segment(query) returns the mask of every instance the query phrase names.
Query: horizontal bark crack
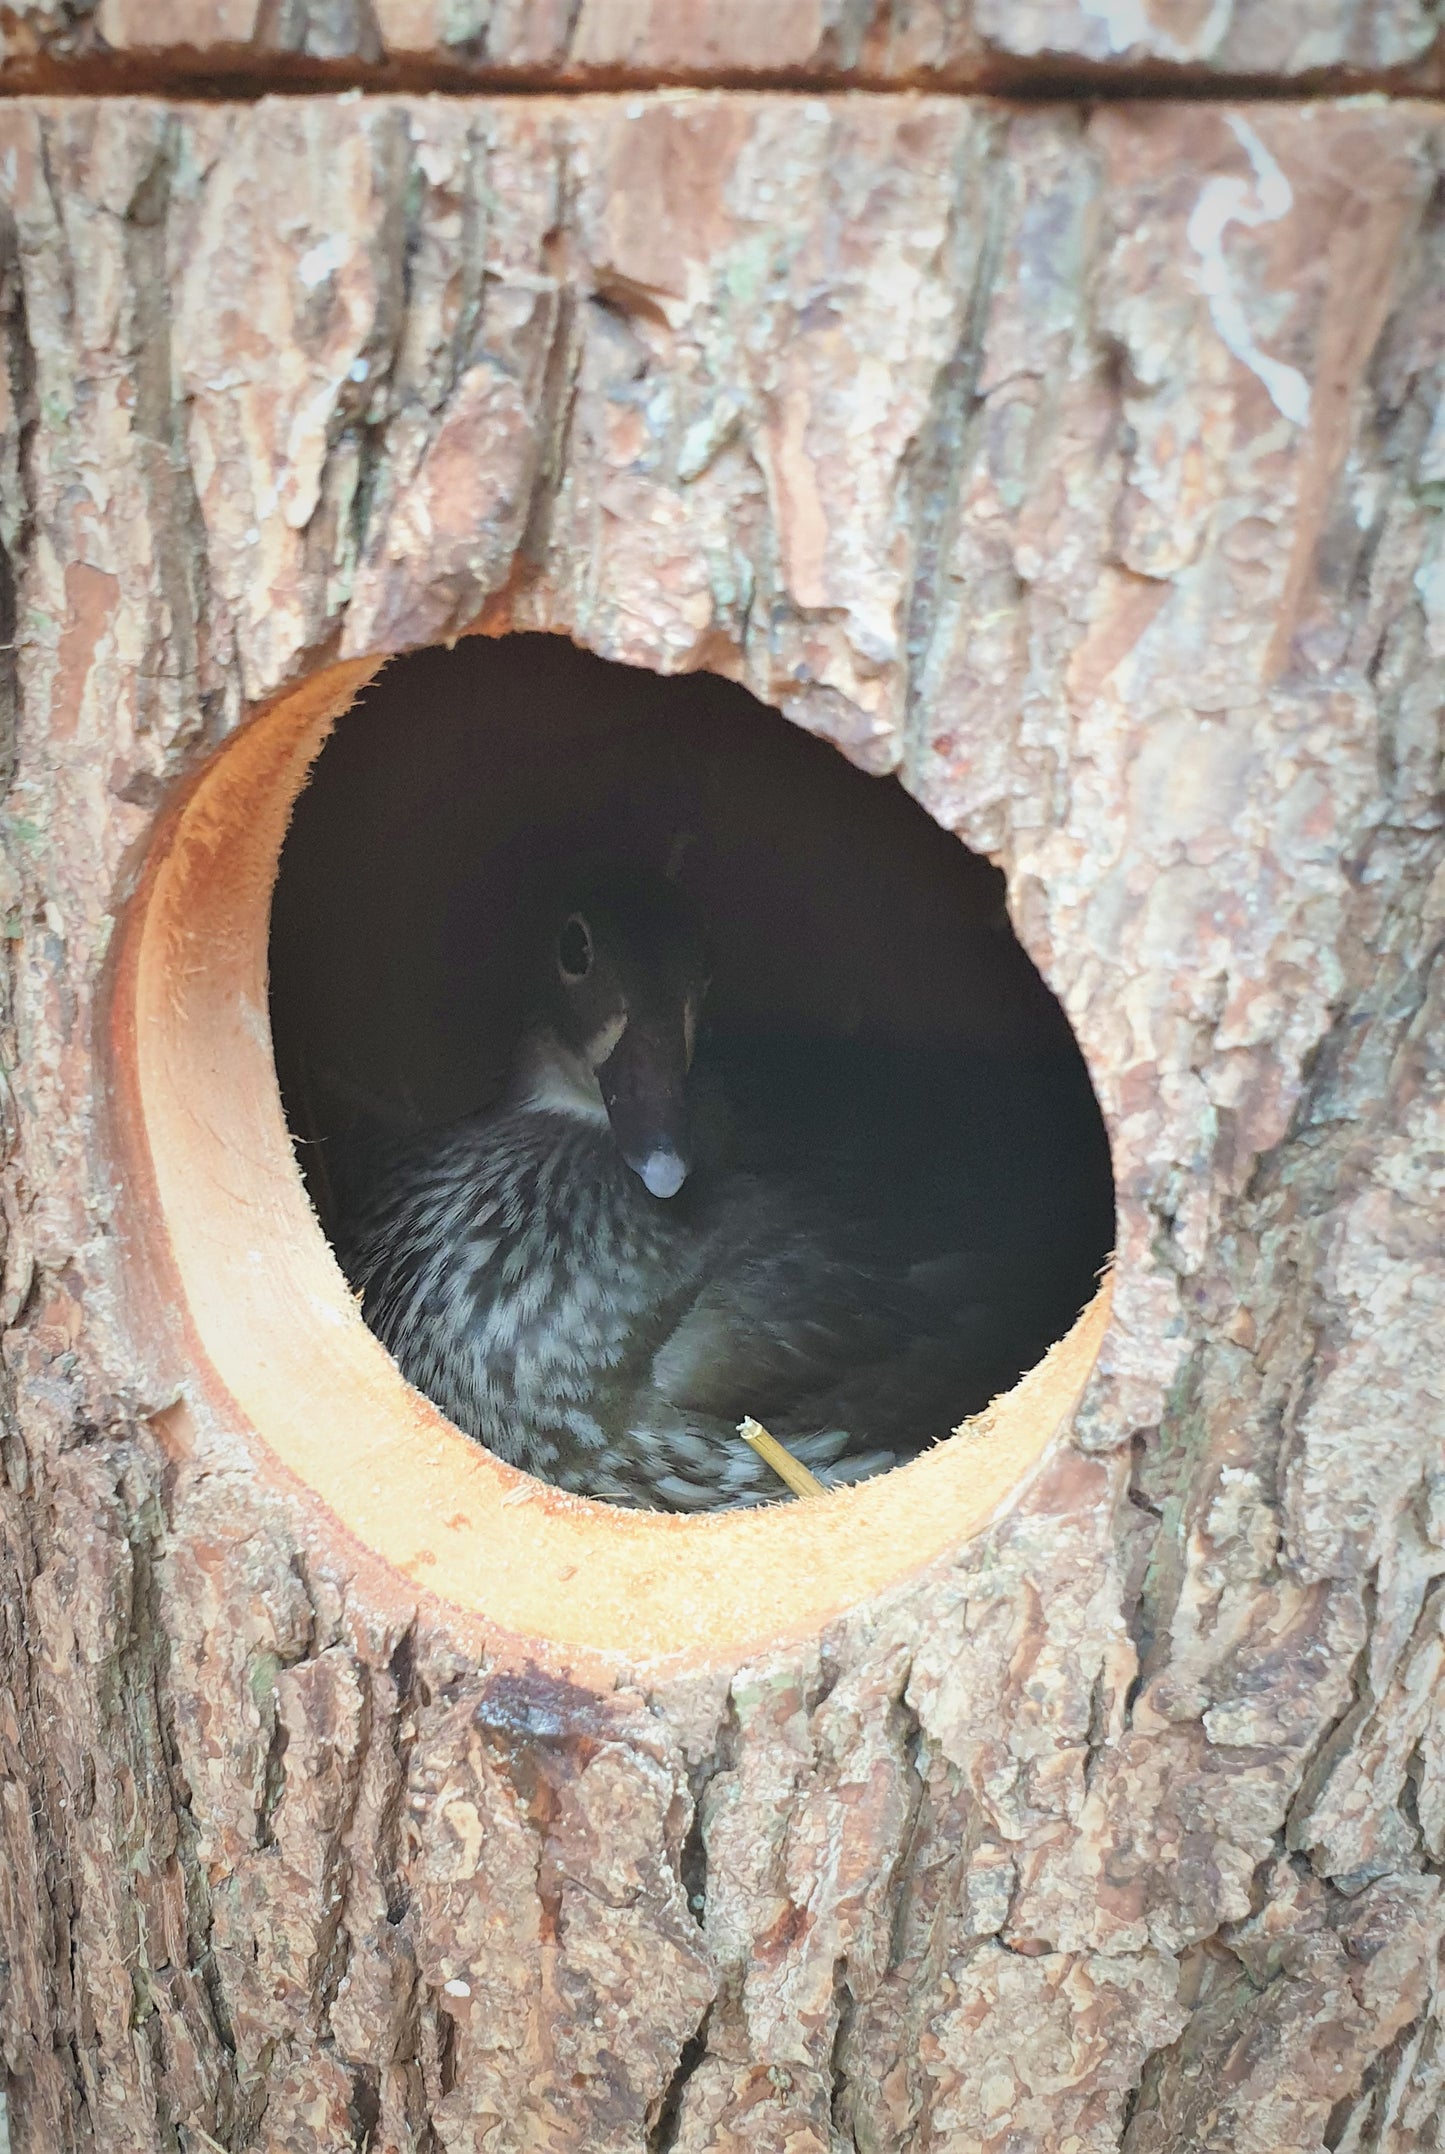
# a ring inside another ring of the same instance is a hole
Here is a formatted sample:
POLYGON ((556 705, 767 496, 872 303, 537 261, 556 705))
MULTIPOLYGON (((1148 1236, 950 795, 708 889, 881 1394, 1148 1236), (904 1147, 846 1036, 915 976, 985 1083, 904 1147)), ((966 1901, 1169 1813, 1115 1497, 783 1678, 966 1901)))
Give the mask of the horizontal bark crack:
POLYGON ((167 55, 96 54, 24 57, 8 62, 0 79, 0 100, 62 95, 94 98, 181 97, 199 102, 250 102, 273 96, 332 95, 355 89, 368 94, 527 98, 688 90, 815 97, 836 94, 891 96, 913 94, 998 98, 1027 104, 1094 103, 1117 101, 1310 103, 1342 96, 1386 96, 1414 102, 1439 101, 1445 88, 1445 64, 1433 55, 1410 71, 1332 67, 1285 76, 1215 71, 1197 64, 1160 61, 1123 65, 1052 56, 1045 60, 987 57, 938 69, 913 69, 891 75, 827 68, 765 71, 602 67, 556 71, 436 61, 335 61, 235 46, 210 54, 182 47, 167 55))

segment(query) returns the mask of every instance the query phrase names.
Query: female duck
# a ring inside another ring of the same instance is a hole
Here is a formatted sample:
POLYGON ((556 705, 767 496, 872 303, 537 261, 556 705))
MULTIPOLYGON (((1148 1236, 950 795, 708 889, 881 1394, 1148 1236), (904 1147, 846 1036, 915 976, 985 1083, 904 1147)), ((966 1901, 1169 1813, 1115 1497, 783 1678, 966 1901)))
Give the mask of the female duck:
POLYGON ((466 1432, 504 1459, 564 1488, 625 1504, 690 1511, 777 1496, 778 1483, 735 1433, 740 1418, 754 1414, 824 1481, 854 1479, 906 1459, 1009 1383, 1055 1332, 1039 1337, 993 1257, 934 1234, 920 1254, 917 1205, 845 1173, 803 1174, 771 1145, 766 1165, 748 1165, 714 1113, 701 1134, 690 1111, 689 1079, 707 978, 701 943, 671 884, 612 876, 560 911, 538 962, 532 1010, 502 1102, 450 1129, 392 1145, 341 1222, 337 1247, 369 1323, 410 1380, 466 1432))

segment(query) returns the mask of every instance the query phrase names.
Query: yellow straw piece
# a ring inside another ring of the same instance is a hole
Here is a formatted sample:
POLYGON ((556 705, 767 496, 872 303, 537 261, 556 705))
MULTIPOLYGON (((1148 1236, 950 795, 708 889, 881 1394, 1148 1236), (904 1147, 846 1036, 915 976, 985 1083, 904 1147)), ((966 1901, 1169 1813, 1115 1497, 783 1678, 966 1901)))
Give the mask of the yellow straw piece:
POLYGON ((825 1486, 755 1419, 750 1416, 738 1423, 738 1433, 799 1499, 806 1499, 826 1494, 825 1486))

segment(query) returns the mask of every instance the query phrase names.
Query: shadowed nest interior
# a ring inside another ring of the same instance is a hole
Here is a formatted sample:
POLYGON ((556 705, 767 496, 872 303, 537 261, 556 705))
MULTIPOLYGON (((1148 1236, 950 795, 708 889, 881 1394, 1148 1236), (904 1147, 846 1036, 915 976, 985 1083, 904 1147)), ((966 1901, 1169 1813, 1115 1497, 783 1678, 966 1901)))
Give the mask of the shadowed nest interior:
POLYGON ((686 1511, 765 1500, 779 1484, 734 1429, 754 1413, 826 1482, 858 1478, 910 1457, 1014 1382, 1066 1330, 1090 1296, 1112 1240, 1112 1189, 1103 1124, 1067 1020, 1010 931, 1000 873, 938 829, 893 780, 871 779, 730 684, 706 675, 670 681, 589 658, 558 638, 517 637, 422 654, 392 666, 339 725, 297 807, 275 894, 271 947, 273 1029, 284 1100, 312 1197, 372 1325, 404 1370, 464 1431, 545 1479, 620 1503, 686 1511))

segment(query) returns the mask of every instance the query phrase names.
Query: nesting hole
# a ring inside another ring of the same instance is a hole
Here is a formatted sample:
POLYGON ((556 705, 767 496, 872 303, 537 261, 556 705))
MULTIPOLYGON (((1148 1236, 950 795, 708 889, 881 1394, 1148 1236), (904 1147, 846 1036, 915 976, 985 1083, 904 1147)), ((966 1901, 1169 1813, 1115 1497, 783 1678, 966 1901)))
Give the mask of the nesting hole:
POLYGON ((730 683, 707 674, 668 680, 591 657, 558 638, 518 636, 425 652, 393 664, 368 687, 321 751, 282 848, 270 933, 270 1013, 286 1120, 317 1216, 402 1367, 465 1430, 548 1481, 608 1500, 700 1511, 785 1493, 732 1433, 742 1414, 756 1415, 832 1485, 912 1459, 1008 1390, 1067 1332, 1095 1292, 1114 1224, 1108 1148, 1097 1104, 1066 1018, 1010 929, 1000 872, 938 828, 892 779, 873 779, 730 683), (496 1218, 541 1205, 531 1153, 520 1153, 481 1204, 478 1177, 454 1165, 447 1209, 396 1208, 392 1194, 426 1185, 476 1116, 478 1156, 492 1146, 569 892, 621 874, 678 903, 705 944, 708 982, 688 1091, 698 1157, 682 1194, 663 1204, 623 1170, 622 1223, 610 1242, 600 1187, 618 1184, 611 1128, 547 1187, 548 1232, 497 1247, 496 1218), (611 1280, 630 1264, 647 1312, 591 1403, 532 1374, 552 1328, 579 1327, 579 1355, 600 1327, 574 1313, 597 1284, 555 1254, 576 1213, 596 1222, 580 1268, 611 1280), (510 1294, 527 1311, 522 1345, 503 1324, 497 1366, 465 1367, 460 1344, 510 1294), (452 1290, 468 1266, 477 1274, 476 1314, 452 1290), (708 1236, 693 1292, 678 1281, 708 1236), (526 1302, 532 1274, 551 1301, 526 1302))
MULTIPOLYGON (((883 785, 716 682, 663 683, 581 662, 564 645, 516 641, 377 668, 363 661, 326 668, 250 719, 163 814, 117 947, 110 1006, 112 1132, 131 1331, 175 1446, 246 1469, 304 1507, 311 1546, 399 1631, 428 1606, 462 1650, 593 1676, 703 1664, 727 1668, 758 1647, 815 1635, 830 1618, 947 1558, 1014 1502, 1071 1417, 1110 1320, 1107 1282, 1045 1358, 955 1434, 903 1466, 815 1499, 687 1515, 607 1505, 551 1487, 473 1443, 407 1383, 364 1322, 324 1234, 306 1091, 320 1062, 425 1123, 475 1108, 507 1061, 519 910, 538 861, 594 830, 609 848, 672 846, 678 812, 697 822, 689 870, 719 956, 711 1016, 721 1039, 747 1044, 779 1026, 845 1042, 873 1026, 886 1044, 921 1038, 978 1075, 992 1062, 1013 1077, 992 1094, 1007 1122, 1022 1071, 1054 1065, 1062 1085, 1029 1124, 1028 1146, 1065 1164, 1064 1181, 1028 1206, 1042 1269, 1070 1254, 1050 1325, 1067 1326, 1109 1241, 1107 1150, 1066 1027, 998 920, 999 881, 883 785)), ((1005 1194, 1032 1166, 1015 1145, 993 1177, 1005 1194)))

